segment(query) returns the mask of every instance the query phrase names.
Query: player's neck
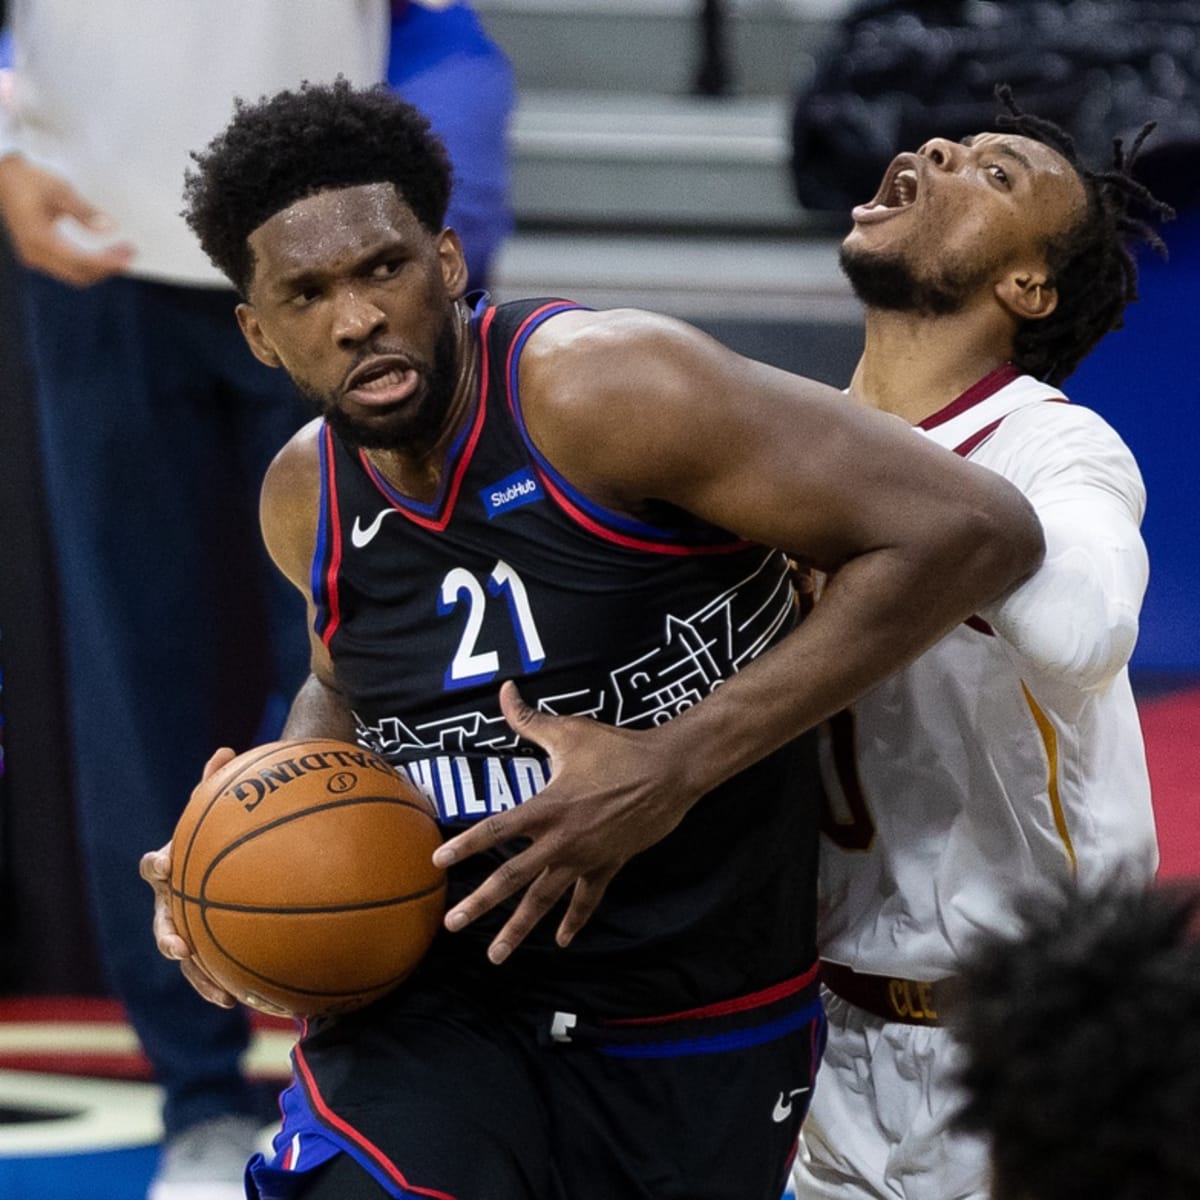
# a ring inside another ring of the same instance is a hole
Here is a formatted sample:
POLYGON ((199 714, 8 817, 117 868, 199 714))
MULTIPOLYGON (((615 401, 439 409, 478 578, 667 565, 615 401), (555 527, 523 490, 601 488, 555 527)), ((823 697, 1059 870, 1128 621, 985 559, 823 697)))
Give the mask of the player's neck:
POLYGON ((431 447, 412 450, 368 450, 368 456, 375 467, 402 495, 421 503, 431 503, 438 497, 449 448, 473 409, 478 387, 479 348, 466 305, 459 300, 454 316, 456 344, 457 383, 440 432, 431 447))
POLYGON ((866 320, 864 351, 852 378, 849 391, 856 401, 899 416, 914 425, 944 408, 980 379, 1010 359, 1012 347, 1009 331, 998 327, 993 317, 965 311, 944 317, 924 317, 911 314, 869 310, 866 320))

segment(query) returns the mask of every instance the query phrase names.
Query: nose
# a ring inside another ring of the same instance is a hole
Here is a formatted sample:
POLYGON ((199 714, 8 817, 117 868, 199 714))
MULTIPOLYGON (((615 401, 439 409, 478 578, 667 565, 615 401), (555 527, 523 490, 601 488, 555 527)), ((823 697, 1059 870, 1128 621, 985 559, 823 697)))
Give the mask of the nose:
POLYGON ((335 310, 333 326, 333 334, 340 349, 352 349, 367 342, 386 326, 386 317, 382 310, 368 298, 353 288, 346 288, 339 292, 335 299, 335 310))
POLYGON ((953 170, 963 147, 956 143, 943 138, 935 138, 928 141, 919 148, 918 154, 932 162, 937 167, 944 170, 953 170))

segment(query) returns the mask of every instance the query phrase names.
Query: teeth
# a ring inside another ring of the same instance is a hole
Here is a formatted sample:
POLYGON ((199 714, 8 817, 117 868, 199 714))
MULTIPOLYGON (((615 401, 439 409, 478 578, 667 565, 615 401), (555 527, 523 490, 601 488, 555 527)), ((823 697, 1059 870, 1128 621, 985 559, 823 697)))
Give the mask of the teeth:
POLYGON ((915 171, 910 168, 898 173, 894 182, 894 190, 901 206, 909 204, 915 199, 917 187, 917 177, 915 171))
POLYGON ((364 391, 381 390, 399 384, 402 380, 403 374, 400 370, 394 369, 383 374, 359 383, 356 388, 364 391))

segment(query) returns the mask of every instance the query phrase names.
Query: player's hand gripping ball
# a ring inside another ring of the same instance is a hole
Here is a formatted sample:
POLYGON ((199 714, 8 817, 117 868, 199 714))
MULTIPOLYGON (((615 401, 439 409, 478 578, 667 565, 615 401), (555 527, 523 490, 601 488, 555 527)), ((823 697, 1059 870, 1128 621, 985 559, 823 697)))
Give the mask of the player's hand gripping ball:
POLYGON ((246 1005, 303 1017, 330 1015, 363 1006, 396 986, 419 964, 441 926, 445 903, 445 877, 430 859, 442 839, 430 802, 387 762, 355 745, 334 740, 270 742, 236 758, 197 785, 175 829, 172 852, 171 893, 173 921, 206 972, 246 1005))

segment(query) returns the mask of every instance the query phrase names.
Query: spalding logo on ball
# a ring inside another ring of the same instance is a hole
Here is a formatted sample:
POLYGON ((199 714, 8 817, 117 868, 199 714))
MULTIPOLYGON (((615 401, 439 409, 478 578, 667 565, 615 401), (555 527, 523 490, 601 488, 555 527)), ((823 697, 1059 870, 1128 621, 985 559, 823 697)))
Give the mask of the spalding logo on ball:
POLYGON ((418 965, 439 930, 445 906, 445 877, 430 859, 441 839, 431 803, 386 761, 351 743, 325 739, 273 742, 240 755, 196 787, 178 823, 173 840, 171 883, 173 920, 205 972, 244 1003, 304 1017, 331 1015, 363 1006, 396 986, 418 965))

